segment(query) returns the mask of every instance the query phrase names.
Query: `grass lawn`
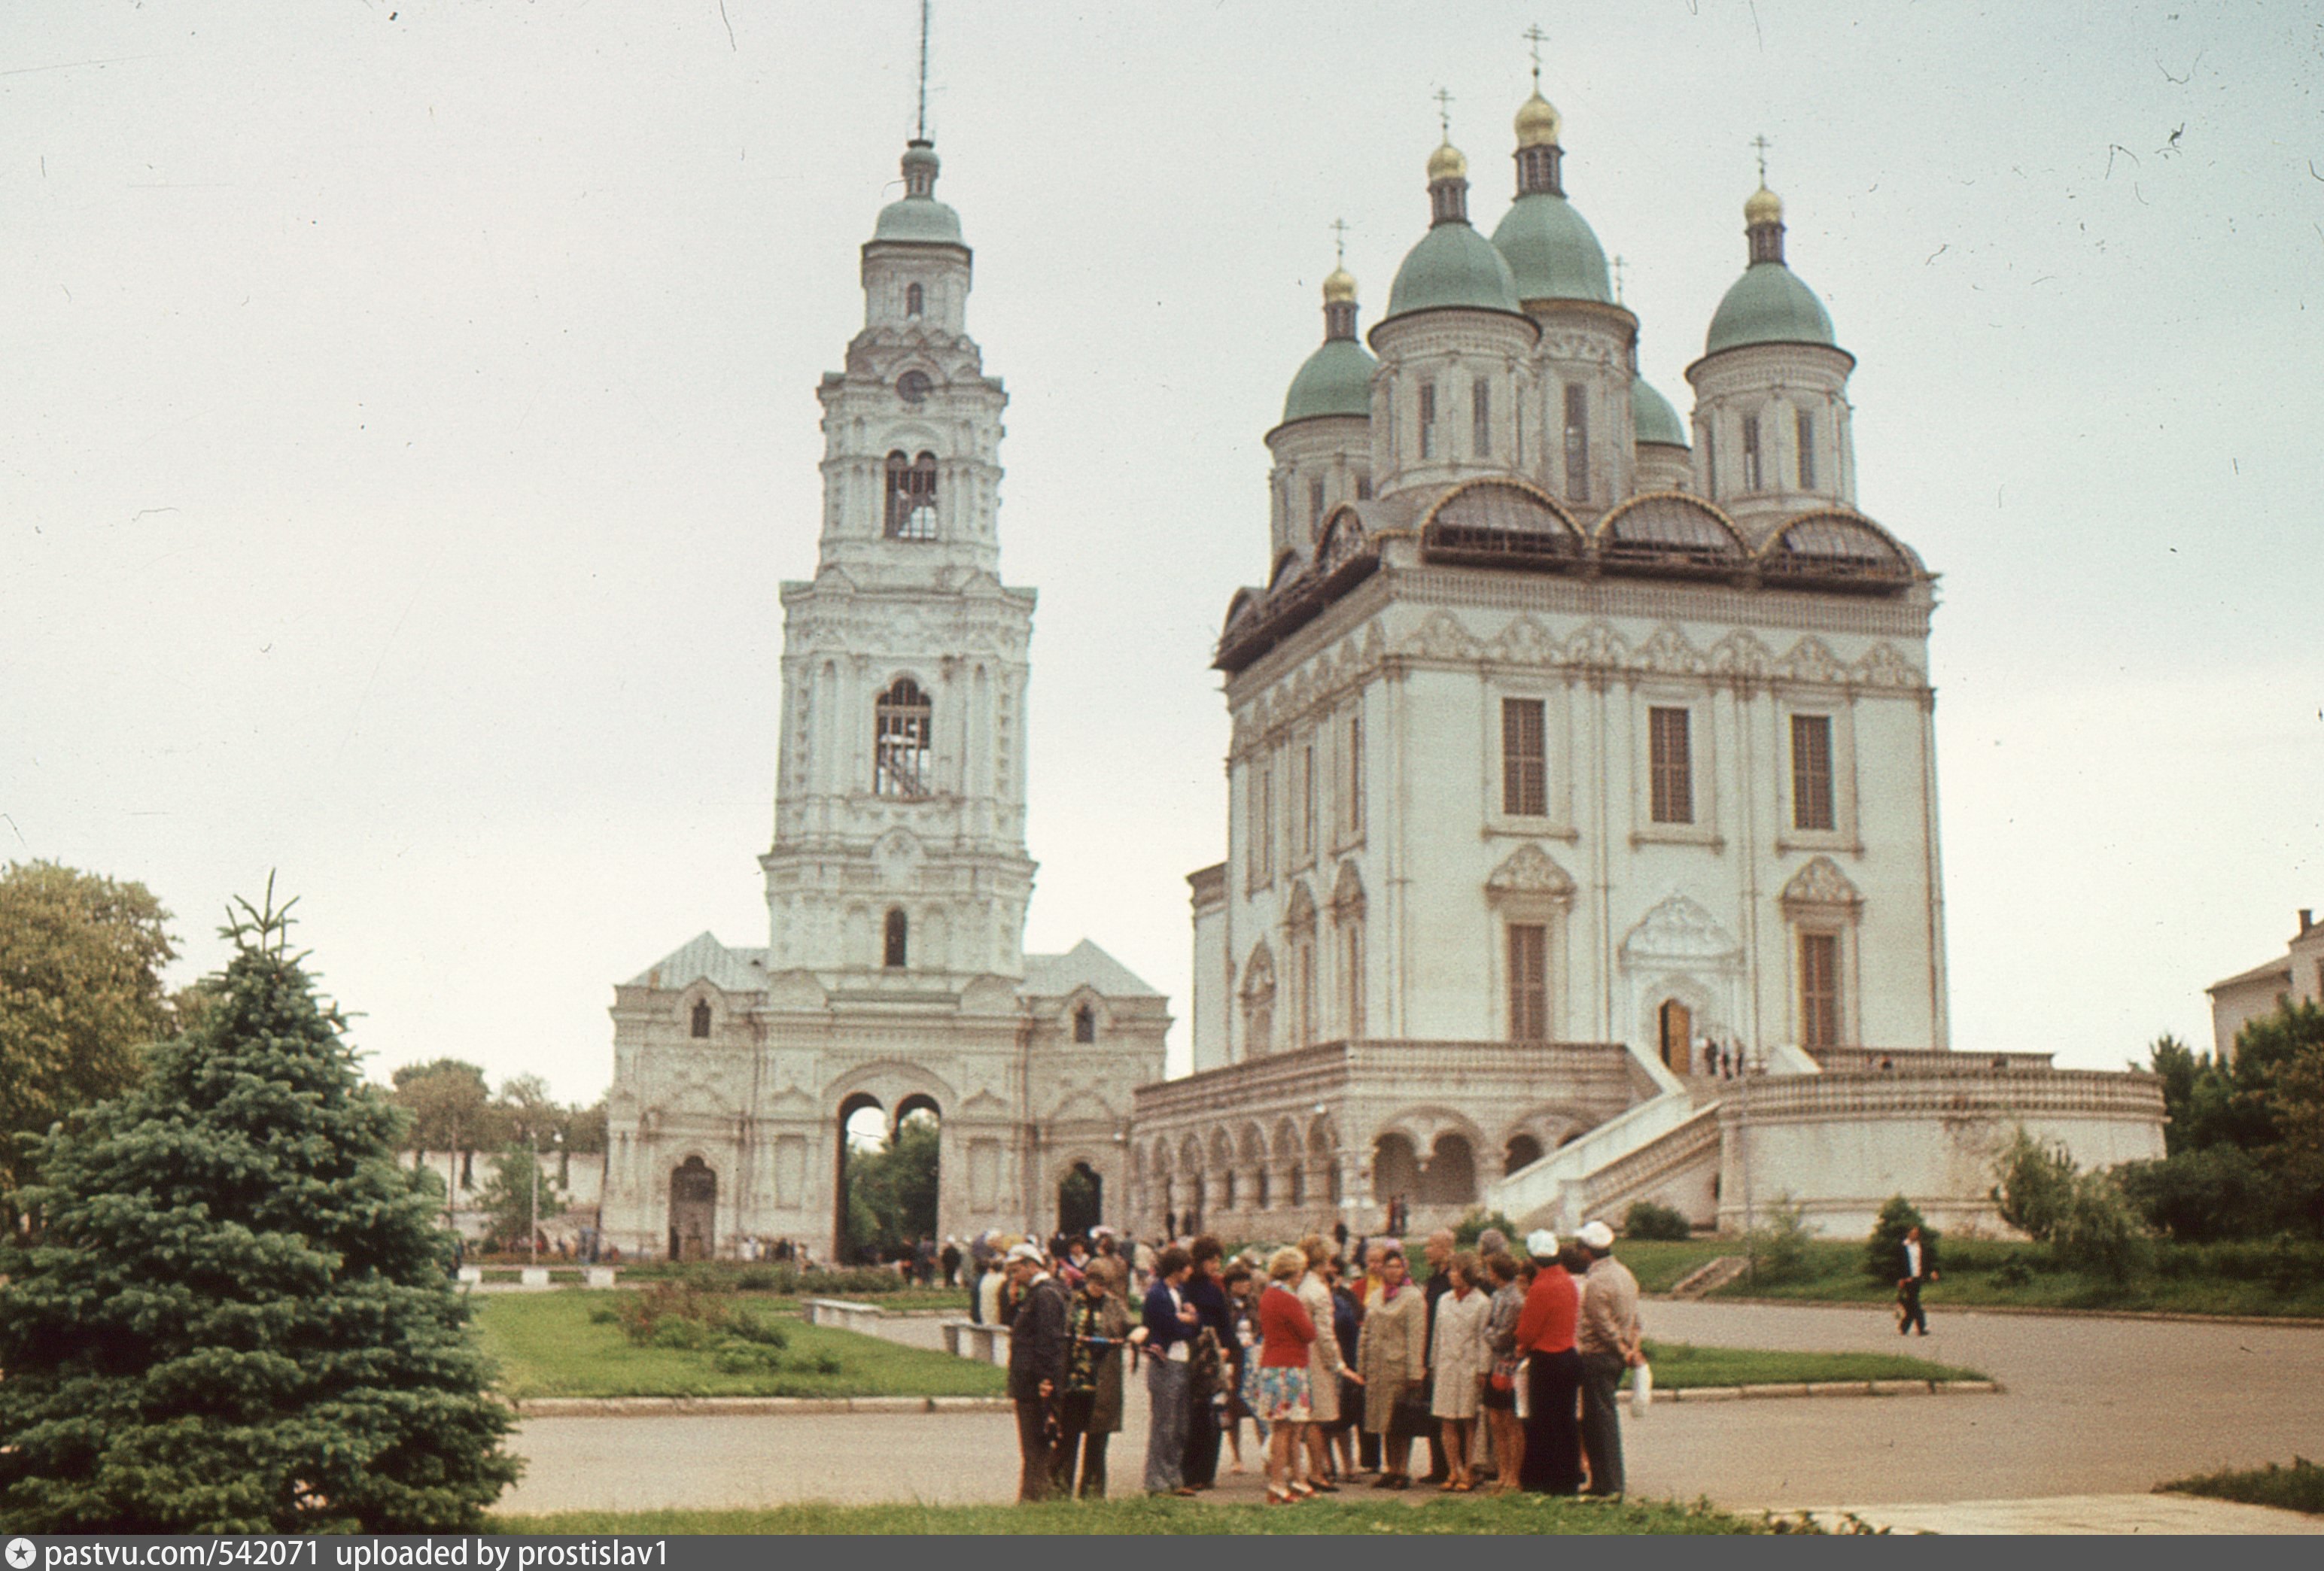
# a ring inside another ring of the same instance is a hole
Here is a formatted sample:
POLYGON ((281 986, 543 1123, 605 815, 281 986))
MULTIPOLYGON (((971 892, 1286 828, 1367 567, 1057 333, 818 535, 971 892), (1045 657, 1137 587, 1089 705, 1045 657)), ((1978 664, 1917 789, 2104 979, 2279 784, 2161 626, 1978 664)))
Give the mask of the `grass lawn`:
POLYGON ((1102 1502, 968 1506, 804 1504, 758 1510, 568 1513, 489 1518, 493 1530, 503 1533, 661 1535, 695 1534, 1003 1535, 1434 1534, 1736 1534, 1770 1531, 1766 1520, 1734 1516, 1703 1505, 1635 1502, 1609 1504, 1520 1494, 1505 1497, 1436 1498, 1408 1504, 1407 1498, 1315 1501, 1287 1508, 1137 1496, 1102 1502))
POLYGON ((1902 1355, 1868 1353, 1803 1353, 1660 1343, 1649 1338, 1645 1348, 1657 1389, 1810 1382, 1845 1382, 1895 1379, 1978 1380, 1987 1378, 1978 1372, 1902 1355))
POLYGON ((2296 1456, 2290 1468, 2271 1463, 2264 1469, 2222 1472, 2183 1479, 2158 1486, 2158 1492, 2181 1493, 2324 1515, 2324 1467, 2296 1456))
MULTIPOLYGON (((1924 1290, 1923 1300, 1934 1315, 1950 1307, 2003 1306, 2173 1311, 2218 1315, 2324 1316, 2324 1273, 2310 1269, 2301 1255, 2274 1263, 2264 1247, 2157 1245, 2157 1271, 2122 1285, 2050 1264, 2043 1249, 2031 1244, 1994 1240, 1944 1241, 1941 1245, 1941 1280, 1924 1290)), ((1748 1297, 1888 1303, 1895 1296, 1894 1283, 1875 1281, 1863 1272, 1861 1241, 1819 1240, 1811 1244, 1801 1276, 1782 1283, 1741 1277, 1710 1298, 1748 1297)), ((1648 1249, 1701 1249, 1702 1244, 1680 1245, 1628 1245, 1620 1253, 1646 1284, 1638 1257, 1648 1249)), ((1712 1246, 1712 1253, 1742 1254, 1740 1241, 1728 1240, 1712 1246)))
POLYGON ((788 1368, 722 1373, 709 1352, 632 1344, 618 1325, 594 1321, 591 1313, 617 1296, 607 1291, 562 1291, 528 1295, 494 1295, 478 1298, 475 1325, 483 1346, 500 1366, 499 1390, 512 1398, 629 1396, 751 1396, 1004 1395, 1006 1370, 776 1314, 788 1340, 783 1361, 812 1362, 819 1354, 837 1358, 838 1372, 788 1368))

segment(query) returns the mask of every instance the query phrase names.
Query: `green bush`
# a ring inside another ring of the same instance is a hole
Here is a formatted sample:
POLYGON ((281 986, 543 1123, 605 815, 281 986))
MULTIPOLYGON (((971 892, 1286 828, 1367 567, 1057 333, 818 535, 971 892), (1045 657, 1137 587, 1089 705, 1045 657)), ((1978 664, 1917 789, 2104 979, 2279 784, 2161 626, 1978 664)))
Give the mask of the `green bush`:
POLYGON ((2183 1242, 2204 1242, 2264 1236, 2283 1220, 2279 1190, 2255 1155, 2235 1145, 2225 1144, 2177 1152, 2161 1160, 2126 1163, 2115 1170, 2125 1194, 2148 1224, 2183 1242))
POLYGON ((2037 1141, 2020 1125, 1995 1163, 1997 1182, 1989 1193, 2003 1220, 2037 1242, 2048 1242, 2063 1221, 2073 1201, 2078 1166, 2061 1145, 2037 1141))
POLYGON ((1472 1249, 1482 1233, 1489 1229, 1498 1229, 1510 1240, 1513 1249, 1522 1241, 1523 1234, 1513 1221, 1498 1210, 1489 1211, 1481 1208, 1474 1208, 1462 1217, 1453 1229, 1457 1248, 1472 1249))
POLYGON ((1991 1273, 1993 1282, 1999 1286, 2013 1289, 2024 1287, 2032 1282, 2034 1273, 2027 1263, 2022 1259, 2011 1259, 2004 1263, 1991 1273))
POLYGON ((1677 1210, 1651 1201, 1641 1200, 1633 1203, 1625 1214, 1621 1230, 1624 1236, 1631 1240, 1683 1242, 1692 1236, 1691 1226, 1684 1215, 1677 1210))
POLYGON ((2221 1473, 2188 1478, 2159 1486, 2160 1490, 2197 1494, 2316 1514, 2324 1514, 2324 1467, 2298 1456, 2288 1469, 2270 1462, 2264 1469, 2221 1473))
POLYGON ((1754 1282, 1777 1284, 1799 1279, 1806 1273, 1809 1248, 1815 1229, 1804 1222, 1803 1208, 1786 1193, 1768 1208, 1768 1221, 1747 1233, 1745 1242, 1754 1282))
MULTIPOLYGON (((1918 1209, 1900 1193, 1885 1202, 1866 1244, 1863 1263, 1864 1272, 1872 1280, 1892 1284, 1899 1279, 1898 1254, 1907 1230, 1919 1226, 1925 1246, 1933 1251, 1941 1235, 1926 1226, 1918 1209)), ((1960 1263, 1950 1260, 1941 1263, 1944 1269, 1958 1269, 1960 1263)))
POLYGON ((2153 1267, 2153 1248, 2141 1221, 2110 1174, 2090 1173, 2076 1177, 2061 1214, 2052 1227, 2051 1247, 2061 1264, 2102 1277, 2119 1286, 2153 1267))

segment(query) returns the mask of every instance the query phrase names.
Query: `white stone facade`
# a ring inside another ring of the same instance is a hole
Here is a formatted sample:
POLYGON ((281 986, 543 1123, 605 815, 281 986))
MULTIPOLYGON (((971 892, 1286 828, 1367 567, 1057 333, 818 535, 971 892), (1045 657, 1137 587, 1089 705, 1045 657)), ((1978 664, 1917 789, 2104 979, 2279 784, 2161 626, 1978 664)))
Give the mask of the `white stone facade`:
POLYGON ((2223 1064, 2233 1061, 2236 1036, 2249 1021, 2273 1014, 2286 1001, 2324 1005, 2324 923, 2317 923, 2310 909, 2298 912, 2298 926, 2282 956, 2215 984, 2207 990, 2213 1014, 2215 1058, 2223 1064))
POLYGON ((1034 593, 1000 581, 997 519, 1003 392, 964 330, 972 259, 950 210, 933 201, 934 151, 918 142, 905 159, 908 189, 862 253, 866 324, 823 385, 825 502, 816 577, 783 585, 782 717, 773 846, 761 859, 770 918, 766 949, 733 949, 705 932, 618 989, 603 1230, 626 1254, 733 1254, 745 1236, 792 1239, 827 1259, 839 1249, 844 1125, 852 1113, 876 1107, 890 1126, 923 1107, 941 1117, 939 1234, 1056 1226, 1057 1185, 1078 1166, 1116 1211, 1127 1204, 1130 1089, 1161 1074, 1166 1000, 1091 943, 1061 955, 1025 956, 1020 941, 1035 870, 1025 844, 1025 705, 1034 593))

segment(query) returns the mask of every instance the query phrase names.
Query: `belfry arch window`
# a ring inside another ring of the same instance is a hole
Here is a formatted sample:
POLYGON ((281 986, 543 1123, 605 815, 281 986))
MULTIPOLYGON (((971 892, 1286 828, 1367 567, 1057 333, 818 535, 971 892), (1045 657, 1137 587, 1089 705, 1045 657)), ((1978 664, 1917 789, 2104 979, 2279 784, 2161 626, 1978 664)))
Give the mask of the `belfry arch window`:
POLYGON ((711 1035, 712 1015, 711 1005, 706 1000, 697 1000, 692 1007, 690 1022, 690 1035, 696 1039, 706 1039, 711 1035))
POLYGON ((875 795, 918 799, 929 795, 933 707, 911 677, 901 677, 880 697, 875 707, 875 795))
POLYGON ((908 923, 906 913, 900 907, 887 911, 884 922, 883 944, 883 966, 889 969, 904 969, 908 963, 908 923))
POLYGON ((1073 1015, 1073 1041, 1079 1044, 1094 1044, 1097 1040, 1097 1024, 1095 1012, 1091 1006, 1084 1004, 1074 1009, 1073 1015))
POLYGON ((914 282, 908 285, 905 304, 907 317, 918 317, 923 314, 924 305, 924 291, 921 283, 914 282))
POLYGON ((885 535, 891 539, 930 540, 936 538, 936 459, 932 453, 923 452, 909 460, 901 451, 890 452, 887 460, 885 535))

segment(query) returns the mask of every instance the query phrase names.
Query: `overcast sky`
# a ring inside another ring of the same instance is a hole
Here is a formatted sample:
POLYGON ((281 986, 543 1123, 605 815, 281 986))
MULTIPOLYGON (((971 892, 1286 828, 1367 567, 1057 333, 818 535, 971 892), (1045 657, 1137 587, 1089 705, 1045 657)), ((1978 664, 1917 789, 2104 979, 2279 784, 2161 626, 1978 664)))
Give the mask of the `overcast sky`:
MULTIPOLYGON (((1680 408, 1711 309, 1745 262, 1739 212, 1764 133, 1797 269, 1852 352, 1861 503, 1942 574, 1933 642, 1955 1044, 2114 1067, 2166 1029, 2209 1045, 2206 984, 2280 952, 2301 904, 2324 908, 2324 547, 2316 498, 2324 391, 2324 17, 2315 5, 1895 5, 1696 0, 1603 4, 981 5, 938 4, 930 122, 977 265, 970 326, 1010 391, 1001 527, 1007 579, 1037 587, 1030 839, 1040 869, 1028 948, 1094 940, 1188 1008, 1187 872, 1223 854, 1225 716, 1208 655, 1230 593, 1265 572, 1265 433, 1322 326, 1316 289, 1342 216, 1370 325, 1427 215, 1423 173, 1443 87, 1484 226, 1505 211, 1528 24, 1548 29, 1544 87, 1565 115, 1569 194, 1625 268, 1646 376, 1680 408)), ((220 908, 278 875, 374 1070, 449 1053, 593 1098, 610 1079, 610 988, 706 927, 737 946, 766 942, 758 857, 771 835, 781 581, 812 574, 819 502, 816 385, 862 320, 856 262, 912 124, 915 4, 16 0, 0 17, 0 858, 47 858, 148 884, 177 915, 182 982, 221 963, 220 908)))

